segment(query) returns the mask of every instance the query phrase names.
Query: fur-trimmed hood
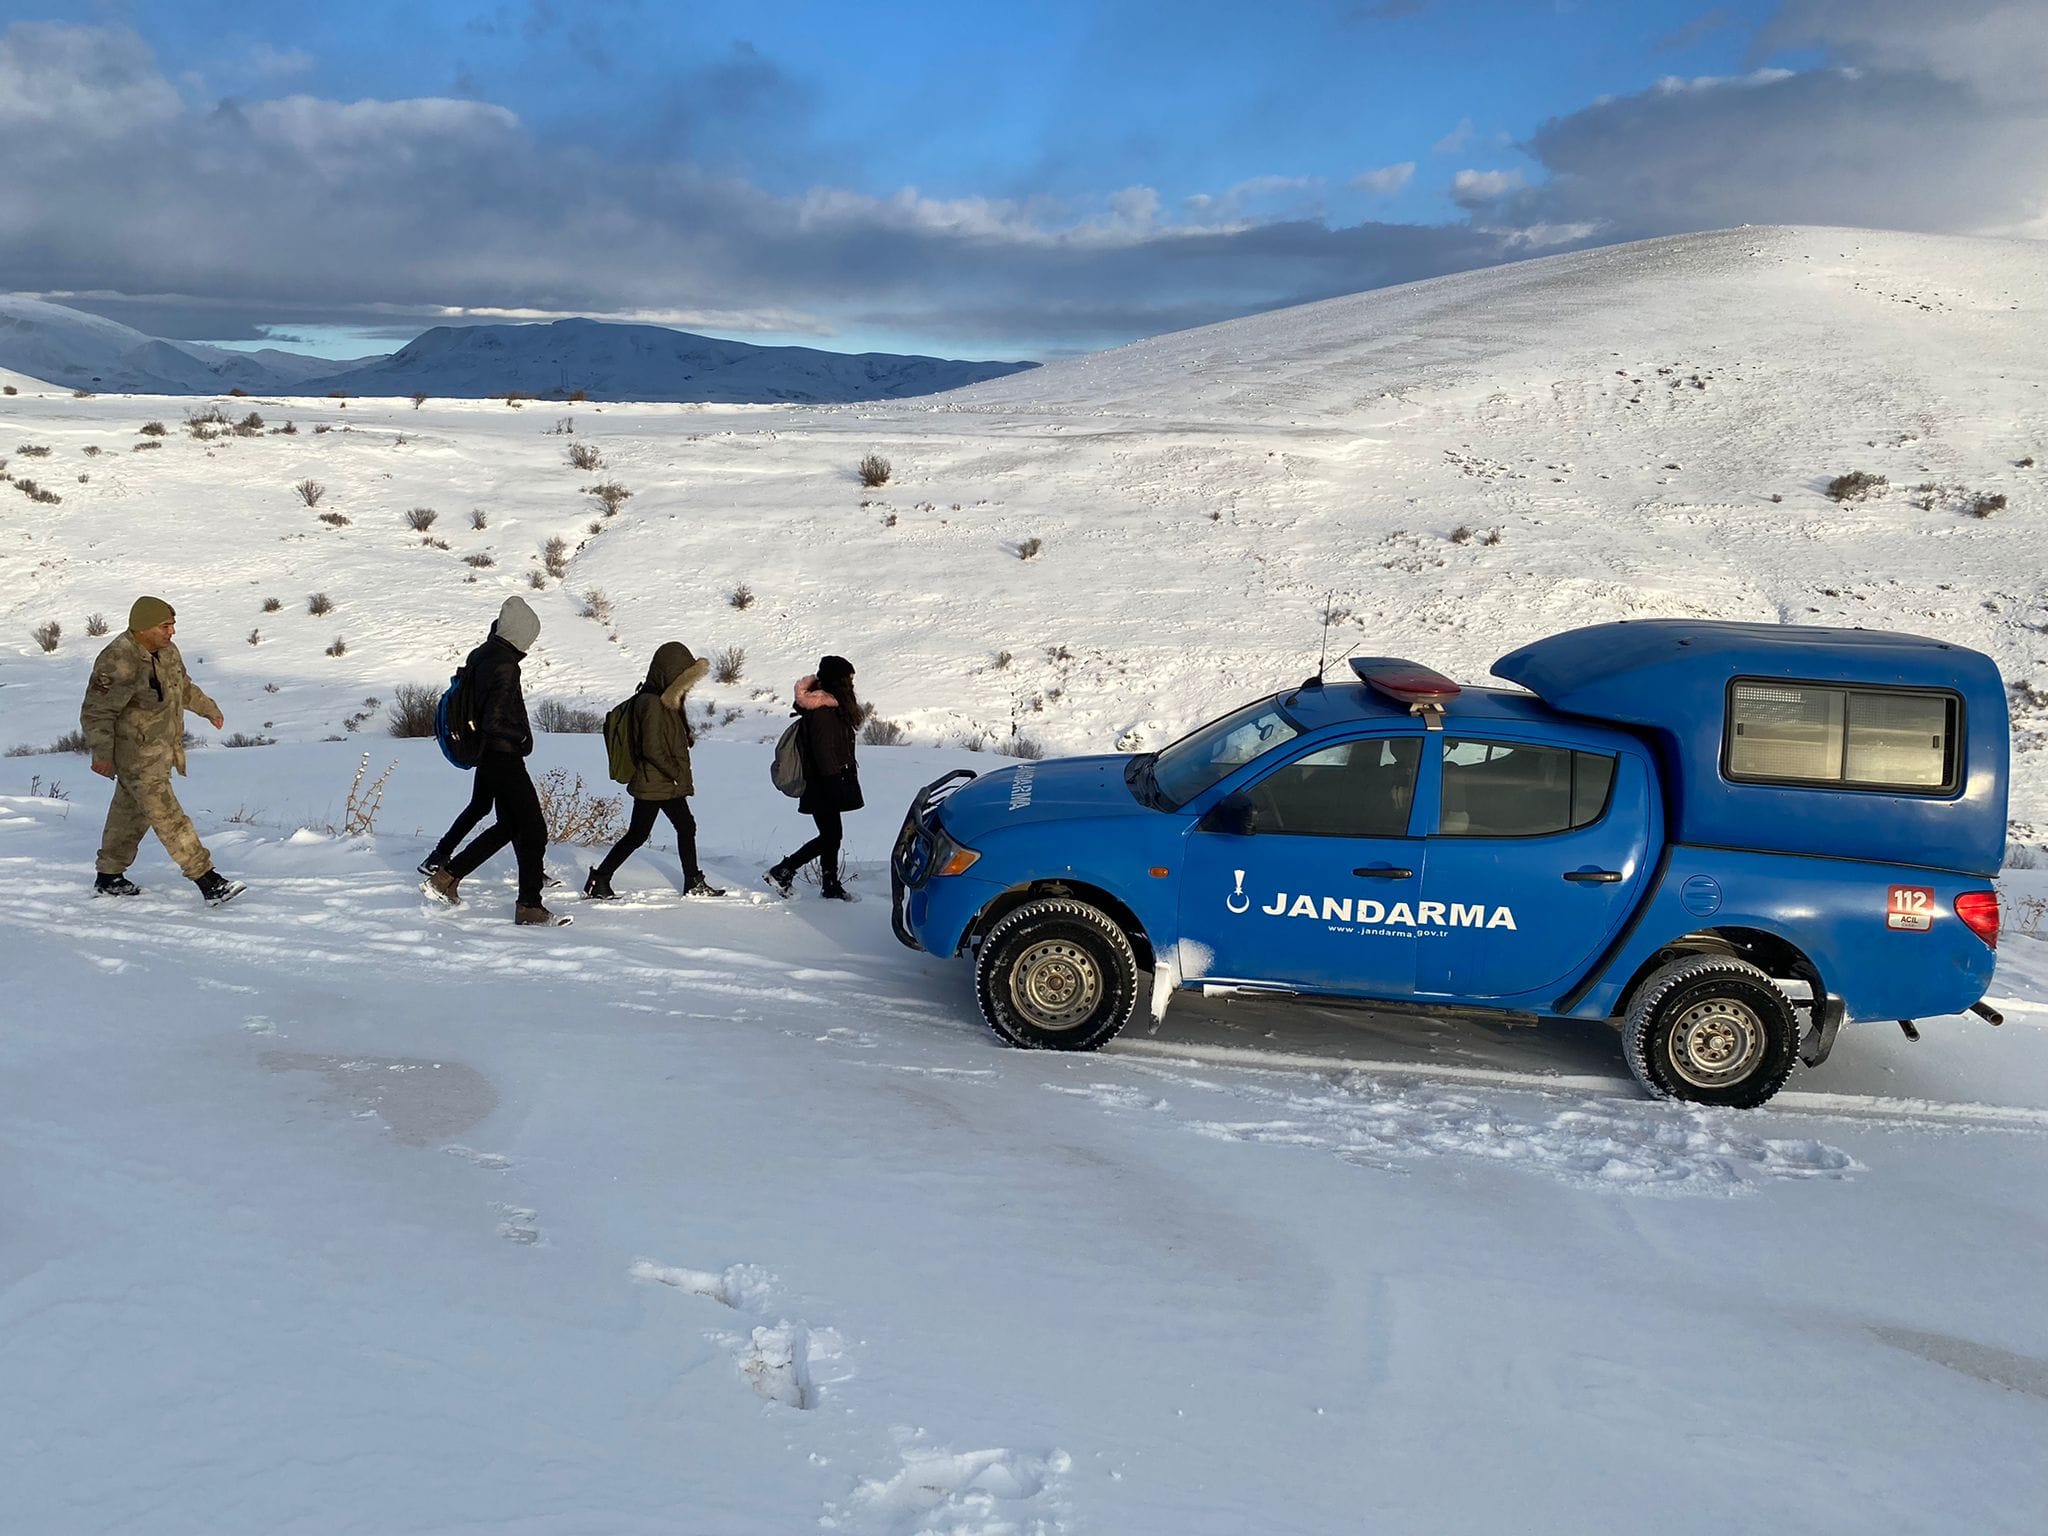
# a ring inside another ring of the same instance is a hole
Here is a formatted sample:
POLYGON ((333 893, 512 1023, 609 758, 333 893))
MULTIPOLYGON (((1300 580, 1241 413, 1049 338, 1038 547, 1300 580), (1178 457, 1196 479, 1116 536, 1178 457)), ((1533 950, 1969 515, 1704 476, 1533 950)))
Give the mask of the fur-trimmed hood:
POLYGON ((811 710, 837 708, 840 702, 835 695, 818 686, 818 680, 815 674, 807 674, 796 682, 794 697, 795 707, 800 710, 811 710))
POLYGON ((663 706, 680 712, 686 695, 709 670, 709 661, 696 657, 685 644, 671 641, 660 646, 653 657, 643 689, 659 694, 663 706))

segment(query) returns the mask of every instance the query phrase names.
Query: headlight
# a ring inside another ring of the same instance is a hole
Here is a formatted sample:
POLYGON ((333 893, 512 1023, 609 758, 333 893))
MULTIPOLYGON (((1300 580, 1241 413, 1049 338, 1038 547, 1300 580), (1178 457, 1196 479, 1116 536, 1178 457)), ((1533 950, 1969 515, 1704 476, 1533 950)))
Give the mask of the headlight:
POLYGON ((978 861, 980 853, 957 843, 942 830, 933 831, 934 842, 931 863, 933 877, 960 875, 978 861))

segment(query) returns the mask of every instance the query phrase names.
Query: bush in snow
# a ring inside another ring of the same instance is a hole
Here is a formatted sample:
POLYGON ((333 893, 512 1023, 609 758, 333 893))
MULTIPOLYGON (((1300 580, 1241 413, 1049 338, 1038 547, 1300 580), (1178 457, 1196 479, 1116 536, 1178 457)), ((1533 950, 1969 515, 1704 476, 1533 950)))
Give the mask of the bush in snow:
POLYGON ((344 637, 337 636, 330 646, 326 648, 325 654, 331 657, 340 657, 346 654, 347 647, 344 637))
POLYGON ((580 775, 573 777, 559 767, 543 774, 535 783, 550 843, 567 843, 586 847, 615 841, 620 831, 621 798, 614 796, 602 796, 587 789, 580 775))
POLYGON ((862 727, 860 739, 863 744, 874 746, 890 746, 902 744, 906 737, 905 729, 897 722, 872 715, 862 727))
POLYGON ((416 392, 410 397, 415 410, 420 409, 429 397, 425 392, 416 392))
POLYGON ((308 612, 313 616, 323 616, 332 611, 335 606, 330 598, 325 592, 316 592, 308 597, 308 612))
POLYGON ((161 421, 153 420, 144 424, 138 431, 143 435, 157 437, 165 436, 167 432, 165 425, 161 421))
POLYGON ((1043 541, 1037 537, 1031 537, 1020 542, 1016 547, 1016 553, 1018 558, 1023 561, 1028 561, 1034 558, 1042 551, 1043 541))
POLYGON ((601 466, 601 456, 598 449, 593 445, 584 443, 571 444, 568 450, 568 461, 571 467, 580 471, 593 471, 601 466))
POLYGON ((2006 508, 2008 504, 2008 497, 2003 494, 1983 494, 1977 496, 1964 507, 1964 511, 1971 516, 1979 518, 1987 518, 2006 508))
POLYGON ((549 576, 559 579, 566 577, 569 550, 565 539, 560 536, 552 536, 544 544, 542 554, 544 568, 549 576))
POLYGON ((397 686, 394 702, 389 711, 389 732, 396 738, 423 738, 435 735, 435 721, 441 691, 426 685, 404 683, 397 686))
POLYGON ((1825 494, 1837 502, 1859 501, 1881 493, 1888 485, 1888 477, 1857 471, 1836 476, 1825 488, 1825 494))
POLYGON ((33 638, 44 653, 52 653, 58 648, 62 632, 60 623, 55 620, 49 620, 37 626, 33 632, 33 638))
POLYGON ((1032 760, 1043 759, 1044 747, 1031 737, 1018 734, 995 744, 993 750, 1000 755, 1032 760))
POLYGON ((282 607, 281 600, 274 597, 267 597, 262 603, 262 611, 266 613, 279 611, 282 607))
POLYGON ((550 698, 540 700, 535 708, 534 723, 537 729, 549 733, 574 734, 596 734, 603 729, 603 712, 550 698))
POLYGON ((252 647, 260 646, 261 641, 260 629, 253 627, 248 636, 248 644, 252 647))
POLYGON ((621 484, 614 481, 607 481, 588 488, 589 494, 599 501, 607 518, 615 516, 623 502, 634 494, 621 484))
POLYGON ((601 589, 595 588, 586 591, 583 595, 580 610, 582 616, 608 625, 613 619, 613 610, 607 594, 601 589))
POLYGON ((546 582, 546 576, 541 570, 529 570, 528 575, 529 587, 534 590, 544 590, 546 582))
POLYGON ((729 593, 728 602, 731 607, 741 610, 745 610, 751 607, 756 599, 747 584, 742 583, 729 593))
POLYGON ((346 515, 331 511, 318 515, 318 520, 329 526, 338 528, 350 525, 351 521, 346 515))
POLYGON ((422 506, 410 509, 404 516, 405 524, 415 531, 424 533, 433 526, 437 518, 437 513, 434 509, 422 506))
POLYGON ((464 564, 476 569, 492 568, 496 563, 493 556, 486 552, 474 552, 464 557, 464 564))
POLYGON ((109 623, 103 613, 95 612, 89 616, 86 622, 86 632, 89 636, 96 637, 104 636, 109 630, 109 623))
POLYGON ((874 453, 869 453, 857 464, 857 473, 862 485, 869 488, 880 487, 888 482, 892 474, 892 466, 888 460, 874 453))
POLYGON ((16 451, 19 456, 25 458, 47 458, 52 451, 47 445, 21 444, 16 451))
POLYGON ((744 647, 728 646, 714 655, 712 671, 716 682, 727 685, 737 683, 742 677, 746 654, 744 647))
POLYGON ((261 747, 275 744, 275 738, 260 735, 250 735, 238 731, 229 735, 222 740, 221 745, 227 748, 238 748, 261 747))
POLYGON ((307 508, 316 507, 325 493, 325 487, 318 482, 309 478, 297 483, 293 488, 307 508))

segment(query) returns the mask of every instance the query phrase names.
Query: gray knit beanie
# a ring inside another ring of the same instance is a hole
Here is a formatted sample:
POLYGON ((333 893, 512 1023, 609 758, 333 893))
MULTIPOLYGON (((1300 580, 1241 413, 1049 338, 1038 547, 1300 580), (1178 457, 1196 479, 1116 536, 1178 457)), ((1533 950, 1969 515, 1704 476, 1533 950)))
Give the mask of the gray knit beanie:
POLYGON ((531 650, 537 640, 540 630, 539 618, 527 603, 517 595, 506 599, 500 610, 496 624, 496 633, 523 655, 531 650))

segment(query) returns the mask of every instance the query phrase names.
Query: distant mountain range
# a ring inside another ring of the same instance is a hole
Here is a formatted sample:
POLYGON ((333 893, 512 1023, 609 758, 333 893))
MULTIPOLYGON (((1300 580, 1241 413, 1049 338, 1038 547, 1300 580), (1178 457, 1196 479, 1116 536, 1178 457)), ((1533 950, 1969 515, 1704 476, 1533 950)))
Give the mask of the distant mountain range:
POLYGON ((200 395, 240 389, 251 394, 405 396, 420 393, 442 398, 480 398, 512 392, 538 398, 565 399, 578 392, 590 400, 824 404, 907 398, 992 380, 1037 366, 1028 362, 972 362, 880 353, 844 354, 809 348, 756 346, 655 326, 573 319, 548 323, 434 327, 395 353, 340 362, 273 349, 249 352, 157 338, 93 314, 36 300, 0 297, 0 368, 64 388, 109 393, 200 395))

